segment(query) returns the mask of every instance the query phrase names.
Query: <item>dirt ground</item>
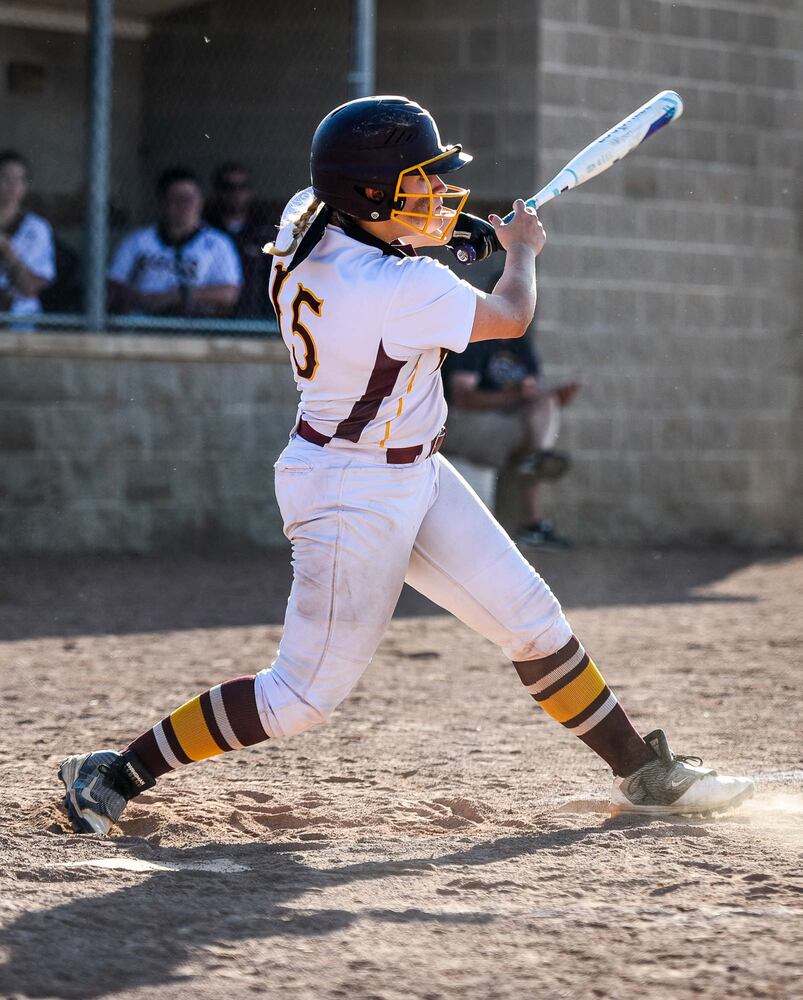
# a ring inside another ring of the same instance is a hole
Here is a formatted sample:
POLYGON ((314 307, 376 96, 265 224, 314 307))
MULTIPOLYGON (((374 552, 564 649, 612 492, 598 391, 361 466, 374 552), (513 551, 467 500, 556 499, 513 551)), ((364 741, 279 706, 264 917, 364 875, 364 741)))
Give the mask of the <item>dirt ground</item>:
POLYGON ((611 817, 606 810, 607 771, 585 748, 538 711, 500 652, 409 592, 364 680, 327 728, 184 769, 132 804, 114 838, 71 835, 60 807, 55 768, 66 753, 122 744, 200 689, 268 664, 276 647, 289 580, 287 552, 5 560, 0 577, 0 733, 0 995, 6 997, 241 998, 546 998, 802 997, 803 993, 803 714, 800 697, 803 555, 722 552, 586 551, 540 557, 535 561, 562 601, 579 636, 641 728, 665 727, 675 750, 702 755, 708 764, 756 776, 758 795, 736 811, 712 819, 611 817))

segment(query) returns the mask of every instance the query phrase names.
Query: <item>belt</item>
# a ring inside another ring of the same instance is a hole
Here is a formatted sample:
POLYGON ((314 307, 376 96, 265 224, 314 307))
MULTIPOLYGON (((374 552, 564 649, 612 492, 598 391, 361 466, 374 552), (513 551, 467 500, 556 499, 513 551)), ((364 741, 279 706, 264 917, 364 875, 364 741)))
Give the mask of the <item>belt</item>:
MULTIPOLYGON (((445 426, 428 446, 423 444, 401 448, 392 447, 385 449, 386 460, 388 464, 410 464, 415 462, 424 452, 425 447, 429 447, 426 457, 430 457, 440 451, 446 436, 445 426)), ((332 437, 322 434, 314 429, 302 417, 297 425, 296 432, 298 436, 307 441, 318 446, 323 447, 331 441, 332 437)))

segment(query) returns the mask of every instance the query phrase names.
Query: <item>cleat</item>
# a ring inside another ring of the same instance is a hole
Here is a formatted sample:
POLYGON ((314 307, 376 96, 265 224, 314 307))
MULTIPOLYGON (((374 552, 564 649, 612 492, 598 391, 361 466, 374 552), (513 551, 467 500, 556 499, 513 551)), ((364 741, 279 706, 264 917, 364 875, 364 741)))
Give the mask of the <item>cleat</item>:
POLYGON ((155 785, 155 781, 136 755, 129 751, 122 754, 112 750, 101 750, 86 754, 70 756, 63 761, 57 774, 65 786, 66 794, 63 801, 74 830, 79 833, 95 833, 106 836, 119 817, 130 799, 155 785))
POLYGON ((615 777, 611 794, 612 811, 658 815, 673 814, 705 814, 732 808, 753 794, 755 786, 750 778, 721 775, 714 770, 702 768, 702 758, 673 754, 663 730, 656 730, 644 738, 656 755, 656 760, 649 762, 627 777, 615 777))

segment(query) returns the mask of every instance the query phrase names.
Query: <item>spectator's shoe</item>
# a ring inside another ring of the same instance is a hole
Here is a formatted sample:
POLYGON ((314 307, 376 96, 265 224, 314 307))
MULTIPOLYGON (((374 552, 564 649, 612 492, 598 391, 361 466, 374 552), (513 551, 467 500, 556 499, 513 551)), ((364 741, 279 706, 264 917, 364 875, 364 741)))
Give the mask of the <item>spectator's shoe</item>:
POLYGON ((552 551, 557 552, 564 551, 572 547, 573 543, 571 539, 557 533, 551 521, 544 519, 529 526, 520 527, 515 538, 518 544, 539 549, 543 551, 552 551))
POLYGON ((682 814, 709 813, 734 807, 753 794, 755 785, 749 778, 720 775, 714 770, 702 768, 702 758, 675 754, 670 750, 666 736, 662 730, 655 730, 644 738, 656 755, 656 759, 647 763, 627 778, 615 777, 611 794, 611 805, 614 812, 629 812, 651 814, 682 814))
POLYGON ((571 462, 568 454, 560 451, 542 449, 534 452, 517 463, 516 470, 520 475, 527 476, 540 480, 555 480, 563 476, 569 469, 571 462))
POLYGON ((156 782, 135 754, 129 751, 121 754, 112 750, 101 750, 92 753, 71 756, 62 762, 57 774, 66 787, 66 794, 63 800, 74 830, 79 833, 96 833, 106 836, 114 822, 118 820, 129 800, 145 790, 154 786, 156 782))

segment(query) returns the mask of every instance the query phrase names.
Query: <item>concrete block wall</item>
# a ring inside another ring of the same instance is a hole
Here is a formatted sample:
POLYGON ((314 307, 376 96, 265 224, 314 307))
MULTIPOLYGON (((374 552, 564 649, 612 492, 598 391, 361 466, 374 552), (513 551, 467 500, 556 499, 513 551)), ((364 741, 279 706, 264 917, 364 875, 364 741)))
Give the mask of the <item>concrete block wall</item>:
POLYGON ((700 0, 683 4, 665 0, 504 0, 498 4, 461 4, 458 22, 453 4, 424 4, 423 15, 380 5, 380 83, 421 96, 480 159, 469 180, 475 197, 506 201, 539 188, 581 147, 662 89, 677 89, 685 99, 685 116, 602 176, 543 209, 549 242, 540 262, 536 326, 548 374, 578 373, 586 387, 566 416, 562 444, 575 455, 574 473, 550 491, 551 507, 565 529, 584 541, 729 541, 759 545, 803 540, 801 432, 803 357, 800 344, 801 260, 799 176, 803 167, 803 7, 788 0, 700 0), (451 23, 451 53, 437 72, 423 42, 431 17, 451 23), (475 146, 475 113, 496 115, 489 145, 475 146), (469 101, 463 99, 468 77, 476 78, 469 101), (538 39, 536 55, 518 38, 538 39), (537 113, 538 141, 532 144, 532 119, 537 113))
POLYGON ((272 465, 286 442, 295 414, 297 396, 283 343, 274 341, 239 341, 196 338, 0 333, 0 551, 146 550, 216 543, 269 545, 281 541, 281 522, 274 498, 272 465))
POLYGON ((534 0, 504 0, 500 2, 422 0, 413 7, 390 3, 378 3, 377 88, 380 93, 398 93, 411 97, 429 109, 437 120, 444 142, 460 142, 476 157, 475 162, 461 172, 461 180, 471 187, 474 201, 489 202, 510 197, 511 192, 532 194, 537 146, 539 10, 534 0))

